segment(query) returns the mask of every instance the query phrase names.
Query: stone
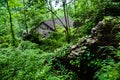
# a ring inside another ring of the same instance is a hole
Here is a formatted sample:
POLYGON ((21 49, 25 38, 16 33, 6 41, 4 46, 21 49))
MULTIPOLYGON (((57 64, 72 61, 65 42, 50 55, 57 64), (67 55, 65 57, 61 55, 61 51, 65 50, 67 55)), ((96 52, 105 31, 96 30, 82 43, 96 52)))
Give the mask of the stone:
MULTIPOLYGON (((71 47, 71 51, 70 55, 71 55, 73 56, 74 54, 74 58, 80 56, 80 54, 84 54, 87 50, 87 48, 90 48, 92 52, 93 53, 97 53, 97 52, 99 48, 99 46, 111 46, 115 47, 117 46, 119 41, 117 40, 111 31, 113 30, 113 26, 115 25, 117 24, 112 25, 114 24, 112 24, 112 21, 110 21, 106 22, 100 21, 95 27, 91 29, 91 34, 87 37, 82 38, 82 42, 79 43, 79 42, 75 45, 71 47)), ((114 32, 114 35, 115 34, 120 31, 120 30, 118 31, 119 26, 120 25, 116 26, 113 32, 114 32), (115 31, 116 29, 117 31, 117 32, 115 31)), ((100 56, 104 55, 102 54, 98 55, 100 56)), ((120 23, 116 23, 119 24, 120 24, 120 23)))

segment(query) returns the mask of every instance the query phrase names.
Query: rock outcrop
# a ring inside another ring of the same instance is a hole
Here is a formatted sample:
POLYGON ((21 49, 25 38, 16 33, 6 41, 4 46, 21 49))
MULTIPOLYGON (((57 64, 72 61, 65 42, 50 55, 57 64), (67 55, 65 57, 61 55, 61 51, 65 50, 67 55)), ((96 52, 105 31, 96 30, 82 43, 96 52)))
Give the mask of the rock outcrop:
POLYGON ((110 46, 117 47, 119 42, 119 39, 117 39, 115 34, 119 32, 120 30, 120 23, 114 23, 113 20, 113 19, 109 21, 100 21, 93 29, 92 27, 91 33, 92 34, 85 38, 81 38, 84 39, 79 43, 78 43, 75 45, 71 47, 71 52, 68 56, 68 58, 75 58, 85 53, 86 49, 89 48, 92 53, 96 53, 98 50, 100 45, 101 46, 110 46))

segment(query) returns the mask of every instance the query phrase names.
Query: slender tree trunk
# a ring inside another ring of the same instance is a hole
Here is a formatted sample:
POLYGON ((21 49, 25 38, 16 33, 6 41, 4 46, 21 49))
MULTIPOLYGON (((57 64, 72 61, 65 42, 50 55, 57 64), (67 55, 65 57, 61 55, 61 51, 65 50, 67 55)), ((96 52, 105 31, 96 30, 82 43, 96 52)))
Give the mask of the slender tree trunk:
POLYGON ((23 0, 24 10, 24 23, 26 28, 26 32, 28 36, 28 27, 26 19, 26 11, 25 4, 25 0, 23 0))
POLYGON ((10 22, 10 26, 12 39, 12 45, 15 46, 15 37, 13 27, 12 21, 12 17, 9 5, 8 0, 6 0, 7 2, 7 8, 9 15, 10 19, 9 17, 10 22))
POLYGON ((65 29, 66 27, 59 17, 50 9, 48 7, 49 12, 50 10, 51 12, 60 22, 63 26, 65 29))
POLYGON ((68 14, 67 3, 66 6, 66 12, 67 18, 68 28, 70 28, 69 19, 69 14, 68 16, 69 12, 68 14))
MULTIPOLYGON (((52 20, 53 22, 53 26, 56 32, 56 30, 55 22, 54 15, 52 13, 52 12, 51 13, 52 20)), ((51 1, 49 1, 50 8, 51 10, 52 11, 53 11, 51 1)))
POLYGON ((70 39, 69 32, 68 21, 66 8, 66 1, 67 0, 63 1, 63 7, 65 20, 66 25, 65 30, 66 28, 66 39, 68 43, 70 43, 70 39))

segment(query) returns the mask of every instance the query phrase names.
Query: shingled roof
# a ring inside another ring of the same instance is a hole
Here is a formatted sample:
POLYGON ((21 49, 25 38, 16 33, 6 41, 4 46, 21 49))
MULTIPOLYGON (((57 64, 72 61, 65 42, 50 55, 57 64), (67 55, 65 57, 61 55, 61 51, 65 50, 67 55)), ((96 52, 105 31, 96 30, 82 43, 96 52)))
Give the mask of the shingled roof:
MULTIPOLYGON (((46 29, 54 30, 53 20, 47 20, 42 22, 42 21, 40 25, 41 27, 46 29)), ((63 17, 63 18, 60 18, 60 20, 59 19, 55 19, 55 25, 63 26, 63 24, 65 25, 65 18, 63 17), (61 23, 60 20, 63 22, 61 23), (62 24, 62 23, 64 23, 62 24)), ((73 27, 73 23, 75 22, 70 17, 66 19, 68 20, 69 24, 70 27, 73 27)))
MULTIPOLYGON (((53 20, 47 20, 40 23, 41 24, 36 27, 36 28, 34 28, 35 32, 39 33, 39 34, 42 34, 43 36, 45 36, 50 33, 49 32, 54 31, 55 29, 54 29, 53 20)), ((65 25, 65 17, 62 18, 60 18, 60 20, 59 19, 55 19, 55 25, 63 26, 63 24, 65 25), (60 20, 63 22, 61 23, 60 20), (63 23, 63 24, 62 24, 63 23)), ((73 23, 75 22, 70 17, 66 19, 68 20, 69 23, 69 27, 73 27, 73 23)))

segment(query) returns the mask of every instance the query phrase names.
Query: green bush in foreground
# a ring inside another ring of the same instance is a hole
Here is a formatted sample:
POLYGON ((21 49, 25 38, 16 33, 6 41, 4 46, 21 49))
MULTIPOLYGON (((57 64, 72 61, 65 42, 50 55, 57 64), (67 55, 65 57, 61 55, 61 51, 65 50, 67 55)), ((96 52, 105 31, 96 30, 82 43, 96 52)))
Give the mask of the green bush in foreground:
POLYGON ((47 61, 52 59, 49 58, 51 58, 50 55, 52 55, 53 54, 49 54, 49 57, 45 54, 35 54, 38 52, 35 50, 26 50, 22 52, 21 50, 17 49, 13 50, 15 49, 5 48, 7 49, 3 49, 1 50, 0 61, 0 70, 1 68, 0 72, 1 70, 0 75, 1 75, 0 78, 2 80, 28 80, 32 79, 33 80, 42 79, 46 78, 47 75, 45 74, 49 74, 48 73, 51 68, 50 63, 47 61))
MULTIPOLYGON (((53 66, 52 61, 54 60, 55 56, 55 54, 53 53, 46 53, 40 50, 36 44, 31 43, 28 41, 21 43, 19 47, 15 48, 10 47, 6 48, 1 48, 0 51, 0 79, 3 80, 67 80, 65 79, 73 80, 74 73, 72 72, 68 72, 68 71, 63 65, 63 67, 59 69, 55 69, 53 66)), ((61 65, 62 67, 62 64, 58 64, 61 65)))

